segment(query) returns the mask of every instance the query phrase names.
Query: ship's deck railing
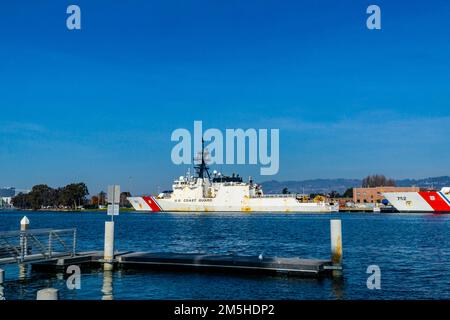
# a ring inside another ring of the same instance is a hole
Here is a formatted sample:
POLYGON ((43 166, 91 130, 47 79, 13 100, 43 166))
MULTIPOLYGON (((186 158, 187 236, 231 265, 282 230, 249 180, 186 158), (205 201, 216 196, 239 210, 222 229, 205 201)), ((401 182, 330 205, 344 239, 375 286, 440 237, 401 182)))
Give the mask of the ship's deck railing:
POLYGON ((50 259, 57 256, 74 256, 76 252, 76 229, 62 229, 58 230, 52 229, 34 229, 36 230, 16 231, 12 231, 0 232, 0 264, 15 263, 21 263, 31 261, 50 259))
POLYGON ((298 194, 266 194, 262 195, 257 195, 250 197, 253 198, 299 198, 308 197, 308 195, 298 194))

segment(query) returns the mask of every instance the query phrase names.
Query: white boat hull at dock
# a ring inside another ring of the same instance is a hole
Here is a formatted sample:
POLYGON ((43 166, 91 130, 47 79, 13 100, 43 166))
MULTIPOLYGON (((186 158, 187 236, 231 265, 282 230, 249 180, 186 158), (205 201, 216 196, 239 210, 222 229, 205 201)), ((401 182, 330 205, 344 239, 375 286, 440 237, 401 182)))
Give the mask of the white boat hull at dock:
POLYGON ((310 202, 302 202, 294 197, 267 197, 251 198, 247 197, 237 201, 231 201, 231 199, 186 199, 179 201, 174 201, 171 199, 158 199, 151 196, 145 197, 131 197, 128 199, 136 211, 159 212, 159 211, 178 212, 301 212, 328 213, 337 211, 337 207, 324 202, 320 203, 310 202))

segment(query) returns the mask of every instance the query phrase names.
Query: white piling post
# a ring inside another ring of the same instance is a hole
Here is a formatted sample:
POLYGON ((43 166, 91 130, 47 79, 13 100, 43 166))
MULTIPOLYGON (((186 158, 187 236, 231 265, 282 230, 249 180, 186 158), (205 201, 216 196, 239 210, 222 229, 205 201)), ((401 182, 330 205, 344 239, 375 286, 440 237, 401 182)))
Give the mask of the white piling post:
POLYGON ((59 296, 58 291, 58 289, 51 288, 47 288, 47 289, 38 290, 36 300, 58 300, 59 296))
POLYGON ((0 269, 0 300, 5 300, 4 294, 4 290, 3 286, 4 280, 5 271, 2 269, 0 269))
POLYGON ((20 230, 22 231, 26 231, 28 228, 30 223, 29 219, 25 216, 21 219, 20 224, 20 230))
POLYGON ((106 221, 105 224, 105 229, 104 250, 104 270, 112 270, 113 268, 114 250, 114 222, 112 221, 106 221))
MULTIPOLYGON (((331 219, 330 222, 331 244, 331 258, 333 265, 341 267, 342 265, 343 254, 342 241, 342 234, 341 219, 331 219)), ((332 275, 338 275, 341 273, 340 270, 334 270, 332 275)))
MULTIPOLYGON (((22 255, 22 258, 26 256, 27 254, 27 247, 28 249, 27 241, 27 237, 22 235, 20 237, 20 247, 22 255)), ((23 232, 27 231, 29 227, 30 222, 28 218, 25 216, 21 219, 20 224, 20 231, 23 232)))

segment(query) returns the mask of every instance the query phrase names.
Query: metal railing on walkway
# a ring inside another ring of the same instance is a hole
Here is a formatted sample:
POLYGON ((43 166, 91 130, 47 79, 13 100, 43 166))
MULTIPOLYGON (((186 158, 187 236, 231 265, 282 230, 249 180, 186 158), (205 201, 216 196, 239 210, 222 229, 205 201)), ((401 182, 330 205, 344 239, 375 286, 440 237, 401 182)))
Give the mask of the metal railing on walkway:
POLYGON ((40 260, 44 260, 64 256, 74 256, 76 252, 76 229, 62 229, 58 230, 52 229, 35 229, 37 230, 13 231, 0 232, 0 264, 19 263, 35 262, 40 260))

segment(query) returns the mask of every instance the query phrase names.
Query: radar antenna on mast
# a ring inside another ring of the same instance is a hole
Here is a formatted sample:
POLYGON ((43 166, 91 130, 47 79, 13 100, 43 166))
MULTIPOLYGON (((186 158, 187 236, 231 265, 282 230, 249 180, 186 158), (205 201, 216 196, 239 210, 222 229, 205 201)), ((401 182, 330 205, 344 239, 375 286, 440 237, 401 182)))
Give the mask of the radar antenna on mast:
POLYGON ((198 179, 199 178, 204 178, 207 176, 209 180, 211 179, 209 171, 209 167, 207 165, 206 161, 205 156, 208 156, 207 151, 205 151, 204 144, 204 140, 202 137, 202 147, 201 154, 197 156, 194 160, 197 164, 193 167, 196 171, 198 179))

